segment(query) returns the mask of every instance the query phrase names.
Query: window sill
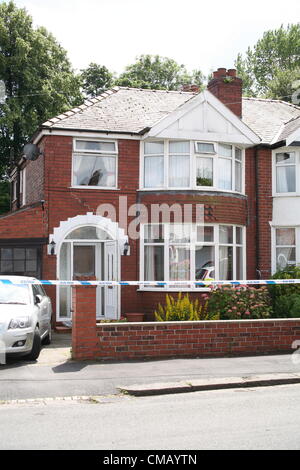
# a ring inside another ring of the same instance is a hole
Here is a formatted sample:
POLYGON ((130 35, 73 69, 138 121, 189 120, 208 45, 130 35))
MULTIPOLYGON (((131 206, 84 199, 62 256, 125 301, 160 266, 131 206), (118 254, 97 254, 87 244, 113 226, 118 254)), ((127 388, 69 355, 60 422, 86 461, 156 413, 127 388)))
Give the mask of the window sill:
POLYGON ((81 185, 83 186, 72 186, 68 188, 70 189, 74 189, 79 190, 77 189, 84 190, 101 190, 116 191, 120 191, 120 188, 114 187, 115 188, 110 187, 106 187, 92 186, 87 186, 81 185))
POLYGON ((137 289, 137 292, 185 292, 211 292, 211 288, 204 287, 194 288, 172 288, 164 287, 166 288, 161 287, 153 288, 155 287, 151 287, 143 288, 141 287, 137 289))
POLYGON ((140 188, 136 191, 139 192, 145 192, 166 191, 164 192, 181 191, 208 192, 217 193, 215 192, 221 193, 232 194, 246 197, 246 194, 242 192, 239 192, 231 190, 220 189, 209 187, 200 187, 202 188, 197 187, 189 188, 191 187, 185 188, 161 188, 157 187, 159 188, 140 188))
POLYGON ((300 197, 300 193, 292 192, 288 193, 276 193, 271 196, 275 198, 286 197, 300 197))

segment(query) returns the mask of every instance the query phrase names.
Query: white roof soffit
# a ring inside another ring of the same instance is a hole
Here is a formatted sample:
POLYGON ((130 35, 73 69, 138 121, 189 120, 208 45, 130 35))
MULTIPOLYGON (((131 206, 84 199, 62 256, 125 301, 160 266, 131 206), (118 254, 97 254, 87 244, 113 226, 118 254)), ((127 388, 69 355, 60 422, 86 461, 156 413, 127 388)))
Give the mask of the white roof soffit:
POLYGON ((300 127, 297 129, 286 138, 286 146, 288 146, 292 144, 292 143, 296 141, 300 141, 300 127))
POLYGON ((261 143, 260 137, 254 132, 226 106, 209 91, 205 90, 179 107, 152 127, 149 132, 144 135, 142 139, 153 138, 162 138, 225 142, 239 144, 248 147, 261 143))

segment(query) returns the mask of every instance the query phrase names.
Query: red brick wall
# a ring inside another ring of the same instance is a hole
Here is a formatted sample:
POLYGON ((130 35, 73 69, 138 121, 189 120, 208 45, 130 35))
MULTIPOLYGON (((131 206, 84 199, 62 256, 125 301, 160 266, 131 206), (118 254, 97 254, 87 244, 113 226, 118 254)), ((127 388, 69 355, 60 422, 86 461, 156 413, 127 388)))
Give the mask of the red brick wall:
POLYGON ((242 225, 246 225, 247 221, 247 202, 245 197, 233 196, 219 194, 211 195, 201 195, 201 193, 193 192, 162 192, 149 191, 145 192, 140 192, 140 202, 146 205, 150 212, 150 208, 151 204, 167 204, 171 206, 174 204, 179 204, 183 207, 184 204, 193 204, 193 221, 195 221, 196 213, 196 204, 204 205, 204 218, 206 223, 222 223, 242 225))
POLYGON ((45 210, 41 204, 34 207, 19 210, 19 211, 10 213, 4 216, 0 217, 0 238, 32 238, 47 237, 47 226, 45 220, 46 215, 45 210))
POLYGON ((89 296, 84 286, 74 287, 74 326, 72 334, 72 354, 75 359, 92 359, 97 358, 115 360, 143 358, 186 357, 201 357, 269 353, 292 352, 292 342, 300 338, 300 320, 294 319, 222 321, 125 323, 116 323, 95 325, 95 288, 89 287, 89 296))
POLYGON ((242 321, 218 321, 196 322, 173 322, 138 324, 114 324, 97 326, 98 345, 91 348, 95 357, 106 359, 129 359, 153 357, 157 358, 170 357, 199 357, 288 352, 292 350, 291 346, 293 341, 300 338, 300 320, 249 320, 242 321))
POLYGON ((271 150, 267 148, 258 148, 257 151, 258 178, 257 183, 257 190, 258 218, 257 222, 258 226, 258 237, 257 241, 258 247, 258 269, 260 270, 262 279, 268 279, 271 274, 271 228, 269 222, 272 222, 272 207, 273 203, 272 198, 272 157, 271 150))
POLYGON ((247 220, 246 239, 247 261, 247 279, 256 279, 258 274, 256 270, 257 268, 257 252, 256 231, 257 227, 256 220, 256 211, 257 207, 256 194, 256 182, 255 159, 255 149, 251 148, 246 150, 245 167, 245 189, 247 196, 247 220))
POLYGON ((44 156, 40 155, 37 160, 33 161, 28 161, 26 165, 26 205, 30 205, 39 201, 44 200, 44 156))

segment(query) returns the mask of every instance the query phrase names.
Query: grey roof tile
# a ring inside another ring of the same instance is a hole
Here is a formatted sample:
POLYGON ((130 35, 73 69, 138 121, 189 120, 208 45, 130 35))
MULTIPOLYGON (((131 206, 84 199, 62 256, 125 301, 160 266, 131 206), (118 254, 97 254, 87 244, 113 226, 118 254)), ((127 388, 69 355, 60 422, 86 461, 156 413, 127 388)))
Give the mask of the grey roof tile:
POLYGON ((63 129, 85 129, 102 131, 119 132, 138 133, 147 127, 151 127, 162 118, 166 116, 188 100, 195 96, 195 93, 169 91, 121 88, 117 87, 107 92, 94 99, 92 106, 81 105, 79 108, 73 108, 73 114, 59 120, 57 116, 54 121, 51 119, 44 123, 42 127, 53 127, 63 129), (53 121, 53 125, 48 123, 53 121))
POLYGON ((243 121, 255 132, 261 137, 263 143, 271 144, 281 140, 283 140, 280 136, 281 131, 287 122, 300 116, 300 107, 283 101, 252 98, 243 98, 243 121))
MULTIPOLYGON (((115 87, 96 97, 85 101, 85 103, 45 122, 42 127, 47 128, 52 127, 62 129, 66 129, 132 133, 137 134, 147 127, 151 127, 170 113, 194 97, 197 93, 174 91, 140 89, 120 87, 115 87)), ((300 115, 300 107, 282 101, 252 98, 243 98, 243 121, 261 138, 263 143, 270 144, 283 139, 289 135, 300 123, 297 119, 300 115)))
POLYGON ((284 140, 291 134, 299 128, 300 128, 300 115, 297 117, 292 119, 285 124, 283 126, 280 133, 277 137, 277 141, 281 141, 284 140))

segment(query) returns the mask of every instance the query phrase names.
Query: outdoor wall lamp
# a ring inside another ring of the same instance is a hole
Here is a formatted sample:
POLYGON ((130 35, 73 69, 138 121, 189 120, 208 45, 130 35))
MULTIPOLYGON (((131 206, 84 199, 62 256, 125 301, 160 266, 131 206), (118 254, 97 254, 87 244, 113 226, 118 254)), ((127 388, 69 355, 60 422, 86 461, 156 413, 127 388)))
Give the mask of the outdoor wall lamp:
POLYGON ((55 254, 55 249, 56 245, 53 239, 48 246, 48 254, 53 255, 55 254))
POLYGON ((124 245, 123 254, 125 256, 129 256, 130 254, 130 246, 128 241, 126 241, 124 245))

